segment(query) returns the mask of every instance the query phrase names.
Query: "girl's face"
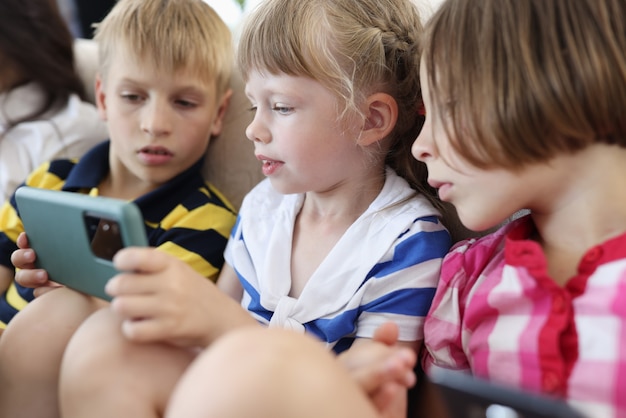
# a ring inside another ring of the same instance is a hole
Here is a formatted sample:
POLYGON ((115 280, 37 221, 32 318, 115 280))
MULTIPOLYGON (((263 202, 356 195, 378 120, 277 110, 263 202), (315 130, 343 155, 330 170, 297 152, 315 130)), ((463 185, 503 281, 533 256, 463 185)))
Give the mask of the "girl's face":
POLYGON ((433 110, 425 64, 421 66, 420 77, 426 114, 426 120, 422 130, 412 147, 413 156, 427 165, 429 174, 428 181, 431 186, 437 188, 440 199, 452 203, 456 208, 461 221, 467 228, 478 231, 487 229, 499 224, 521 209, 529 208, 537 203, 538 191, 545 182, 546 171, 550 170, 549 166, 532 166, 516 171, 500 168, 480 169, 472 165, 454 149, 445 128, 446 120, 444 115, 433 110))
POLYGON ((281 74, 275 75, 254 70, 249 73, 246 85, 246 94, 251 102, 255 117, 246 130, 246 135, 255 144, 255 155, 262 163, 262 171, 271 181, 274 188, 282 193, 327 192, 348 183, 363 168, 363 151, 356 144, 357 130, 338 121, 339 102, 333 94, 320 83, 310 78, 281 74))

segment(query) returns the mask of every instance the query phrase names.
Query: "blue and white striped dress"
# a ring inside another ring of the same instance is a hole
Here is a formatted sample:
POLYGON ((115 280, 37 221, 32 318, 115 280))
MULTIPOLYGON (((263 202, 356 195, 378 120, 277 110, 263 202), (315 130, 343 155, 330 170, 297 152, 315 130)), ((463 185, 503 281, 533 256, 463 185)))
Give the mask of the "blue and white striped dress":
POLYGON ((414 341, 423 339, 423 322, 432 300, 438 280, 442 259, 449 249, 451 242, 449 234, 438 218, 438 212, 424 197, 416 194, 403 179, 388 168, 385 184, 382 191, 369 207, 345 233, 311 277, 298 299, 288 296, 291 287, 290 272, 291 247, 295 220, 304 200, 304 195, 284 195, 275 191, 267 178, 255 187, 244 199, 236 225, 233 229, 225 254, 225 259, 236 271, 244 289, 242 304, 259 322, 272 326, 284 327, 314 334, 337 352, 347 349, 356 337, 371 338, 379 324, 392 320, 400 326, 400 341, 414 341))

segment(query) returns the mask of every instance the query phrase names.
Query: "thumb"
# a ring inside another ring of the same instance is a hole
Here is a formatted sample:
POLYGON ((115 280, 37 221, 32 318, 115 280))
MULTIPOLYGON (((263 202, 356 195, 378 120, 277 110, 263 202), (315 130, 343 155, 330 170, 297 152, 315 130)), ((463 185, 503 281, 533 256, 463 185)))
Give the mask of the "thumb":
POLYGON ((393 322, 386 322, 377 328, 373 336, 373 340, 384 344, 389 346, 393 345, 397 343, 399 334, 399 330, 397 324, 393 322))

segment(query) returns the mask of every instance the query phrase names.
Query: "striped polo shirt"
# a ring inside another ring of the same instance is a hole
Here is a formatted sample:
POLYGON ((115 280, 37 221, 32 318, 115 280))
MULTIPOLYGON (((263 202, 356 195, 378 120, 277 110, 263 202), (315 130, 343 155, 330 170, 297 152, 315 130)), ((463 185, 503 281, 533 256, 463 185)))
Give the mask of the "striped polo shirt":
MULTIPOLYGON (((140 197, 134 201, 143 215, 149 245, 158 248, 183 260, 204 276, 215 280, 223 262, 223 252, 236 217, 234 209, 216 189, 205 181, 201 174, 202 158, 198 162, 160 187, 140 197)), ((28 177, 24 184, 28 186, 94 195, 98 194, 97 186, 109 172, 109 140, 93 148, 79 160, 55 160, 41 166, 28 177)), ((12 252, 17 249, 16 240, 23 227, 17 211, 14 196, 0 210, 0 264, 13 269, 10 259, 12 252)), ((33 299, 33 289, 25 288, 14 282, 0 299, 0 328, 4 327, 17 312, 33 299)))

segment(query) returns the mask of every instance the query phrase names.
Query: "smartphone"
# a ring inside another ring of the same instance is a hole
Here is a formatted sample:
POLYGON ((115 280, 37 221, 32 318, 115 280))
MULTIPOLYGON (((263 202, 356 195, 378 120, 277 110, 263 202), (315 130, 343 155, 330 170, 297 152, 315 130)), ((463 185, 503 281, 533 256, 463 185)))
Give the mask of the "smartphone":
POLYGON ((434 368, 428 378, 429 383, 435 387, 431 392, 440 404, 436 409, 440 412, 431 418, 584 418, 582 414, 560 399, 534 393, 527 392, 516 388, 500 385, 462 372, 438 368, 434 368))
POLYGON ((15 193, 17 208, 31 247, 36 252, 36 266, 47 271, 50 280, 67 286, 78 291, 106 300, 112 299, 104 291, 105 283, 118 272, 112 264, 112 257, 122 248, 130 246, 148 246, 143 218, 139 208, 132 202, 112 198, 91 196, 83 194, 21 186, 15 193))

